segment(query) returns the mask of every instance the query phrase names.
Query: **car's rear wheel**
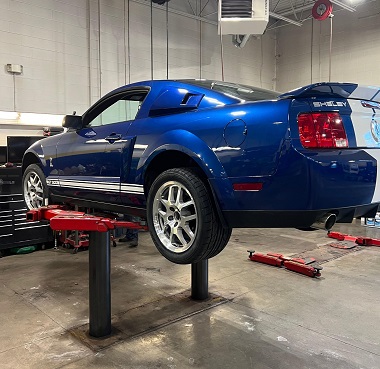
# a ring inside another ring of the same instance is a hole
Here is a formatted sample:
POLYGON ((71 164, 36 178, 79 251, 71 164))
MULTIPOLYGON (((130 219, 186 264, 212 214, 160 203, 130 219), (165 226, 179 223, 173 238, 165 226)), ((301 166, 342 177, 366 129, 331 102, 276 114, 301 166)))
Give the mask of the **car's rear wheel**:
POLYGON ((194 170, 186 168, 168 169, 157 177, 150 188, 147 201, 148 226, 153 240, 160 253, 170 261, 180 264, 188 264, 213 257, 225 248, 231 234, 231 228, 223 227, 215 209, 214 204, 207 187, 194 170))
POLYGON ((26 169, 23 175, 22 183, 23 189, 23 194, 26 205, 28 209, 35 209, 45 205, 49 195, 48 187, 46 181, 46 179, 41 168, 36 164, 30 164, 26 169))

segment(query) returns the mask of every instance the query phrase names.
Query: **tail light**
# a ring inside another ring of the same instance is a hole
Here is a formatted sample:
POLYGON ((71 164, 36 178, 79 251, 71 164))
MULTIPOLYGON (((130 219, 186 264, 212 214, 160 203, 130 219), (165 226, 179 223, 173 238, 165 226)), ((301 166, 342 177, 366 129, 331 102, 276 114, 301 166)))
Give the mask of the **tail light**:
POLYGON ((298 124, 300 139, 303 147, 308 148, 348 148, 348 141, 342 119, 339 113, 335 112, 315 112, 311 113, 302 113, 298 115, 298 124))

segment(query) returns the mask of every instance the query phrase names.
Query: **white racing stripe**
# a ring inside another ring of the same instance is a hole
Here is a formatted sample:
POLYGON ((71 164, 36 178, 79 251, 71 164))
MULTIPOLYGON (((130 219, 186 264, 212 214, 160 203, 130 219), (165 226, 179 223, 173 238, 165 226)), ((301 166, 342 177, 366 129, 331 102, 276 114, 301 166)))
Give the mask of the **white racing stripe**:
POLYGON ((105 192, 103 191, 114 192, 120 192, 120 191, 135 194, 143 194, 144 192, 143 186, 138 184, 121 184, 113 182, 109 182, 84 181, 68 180, 66 179, 64 180, 56 178, 47 178, 47 182, 49 186, 54 187, 59 187, 80 189, 105 192))
POLYGON ((361 100, 348 100, 350 106, 352 111, 351 116, 357 144, 357 147, 380 147, 380 137, 376 137, 376 128, 380 131, 380 111, 376 109, 374 113, 373 109, 363 106, 361 100))
POLYGON ((379 91, 379 87, 375 86, 370 86, 358 85, 357 87, 349 96, 350 99, 363 99, 368 100, 379 101, 380 97, 379 91))
POLYGON ((138 193, 144 193, 144 190, 142 185, 123 184, 121 184, 121 185, 121 190, 124 191, 138 193))
MULTIPOLYGON (((380 111, 377 109, 373 109, 363 106, 362 100, 353 100, 349 99, 348 101, 352 111, 351 115, 351 119, 354 129, 357 146, 367 153, 376 160, 376 173, 377 171, 375 189, 371 203, 380 202, 380 127, 380 111)), ((358 96, 362 96, 365 91, 361 91, 358 96)), ((366 91, 370 94, 375 92, 371 90, 366 91)))
POLYGON ((119 191, 120 187, 120 185, 119 184, 111 183, 105 184, 107 183, 79 181, 74 181, 60 180, 60 187, 61 187, 84 188, 94 190, 102 190, 115 191, 119 191))
POLYGON ((371 202, 373 203, 380 202, 380 164, 379 166, 380 160, 380 150, 378 149, 369 149, 365 150, 362 150, 367 153, 377 161, 376 165, 377 169, 376 181, 374 194, 371 202))

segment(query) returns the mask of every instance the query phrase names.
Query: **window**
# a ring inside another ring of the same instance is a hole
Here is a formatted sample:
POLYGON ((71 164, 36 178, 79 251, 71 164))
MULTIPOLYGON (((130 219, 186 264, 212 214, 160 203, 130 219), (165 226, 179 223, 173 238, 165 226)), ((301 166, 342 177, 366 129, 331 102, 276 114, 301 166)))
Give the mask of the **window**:
POLYGON ((252 101, 269 100, 276 99, 280 94, 279 92, 243 85, 233 83, 223 82, 219 82, 208 80, 181 80, 182 82, 196 85, 217 91, 222 93, 228 96, 237 98, 241 100, 252 101))
POLYGON ((266 90, 254 87, 247 86, 235 84, 236 85, 221 84, 215 83, 212 88, 212 89, 234 97, 248 101, 255 101, 276 99, 280 93, 273 92, 275 91, 266 90))
POLYGON ((146 95, 146 92, 142 93, 132 93, 113 96, 103 101, 91 111, 86 114, 86 118, 89 122, 88 126, 94 127, 107 125, 120 122, 130 121, 135 119, 139 109, 146 95))

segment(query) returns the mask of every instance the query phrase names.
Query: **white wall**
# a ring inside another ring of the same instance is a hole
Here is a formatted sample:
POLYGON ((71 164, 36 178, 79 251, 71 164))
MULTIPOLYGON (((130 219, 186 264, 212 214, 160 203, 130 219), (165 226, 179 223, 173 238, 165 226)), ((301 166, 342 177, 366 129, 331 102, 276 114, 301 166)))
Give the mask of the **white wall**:
MULTIPOLYGON (((331 81, 346 82, 352 82, 361 84, 380 85, 380 71, 379 67, 380 53, 380 1, 376 0, 358 7, 356 12, 340 11, 335 11, 333 21, 332 68, 331 81)), ((286 91, 304 85, 316 82, 329 81, 329 54, 330 32, 330 19, 323 21, 313 21, 313 32, 312 28, 312 20, 306 21, 302 27, 290 26, 277 29, 277 79, 276 88, 280 91, 286 91)))
MULTIPOLYGON (((128 22, 127 0, 84 0, 0 0, 0 110, 60 114, 70 113, 74 110, 81 114, 102 95, 126 83, 151 78, 150 6, 139 1, 130 0, 129 27, 128 22), (9 63, 24 65, 24 74, 15 77, 16 100, 13 95, 13 77, 2 67, 9 63), (100 43, 99 38, 99 2, 100 6, 100 43), (128 59, 128 38, 130 51, 128 59)), ((203 22, 201 31, 199 21, 185 16, 169 13, 169 78, 206 78, 221 79, 221 63, 219 38, 216 25, 203 22)), ((224 60, 225 80, 272 88, 275 66, 273 57, 275 46, 273 35, 267 34, 260 39, 250 40, 242 50, 232 46, 231 37, 224 36, 224 60)), ((166 18, 165 7, 153 8, 153 53, 154 79, 166 79, 166 18)))

